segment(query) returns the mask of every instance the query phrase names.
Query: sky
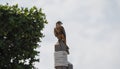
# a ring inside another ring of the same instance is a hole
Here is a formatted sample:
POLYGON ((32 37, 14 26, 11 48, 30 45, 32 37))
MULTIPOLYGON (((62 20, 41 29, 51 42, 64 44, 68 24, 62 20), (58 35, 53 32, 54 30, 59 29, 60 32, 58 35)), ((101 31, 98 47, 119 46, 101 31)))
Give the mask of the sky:
POLYGON ((40 61, 39 63, 35 63, 35 66, 39 69, 54 69, 54 45, 56 44, 57 40, 54 35, 53 32, 54 26, 55 28, 55 23, 60 20, 61 21, 63 22, 63 25, 66 31, 67 37, 67 43, 70 48, 70 54, 68 57, 69 62, 73 63, 74 69, 120 69, 120 23, 120 0, 0 0, 0 4, 4 4, 8 3, 11 5, 17 4, 18 2, 19 7, 26 7, 31 8, 29 7, 35 6, 38 8, 42 8, 44 13, 45 13, 48 21, 48 24, 46 24, 45 28, 43 31, 43 32, 45 35, 44 39, 43 37, 41 44, 40 42, 41 47, 37 49, 40 53, 38 57, 39 59, 40 57, 40 61))

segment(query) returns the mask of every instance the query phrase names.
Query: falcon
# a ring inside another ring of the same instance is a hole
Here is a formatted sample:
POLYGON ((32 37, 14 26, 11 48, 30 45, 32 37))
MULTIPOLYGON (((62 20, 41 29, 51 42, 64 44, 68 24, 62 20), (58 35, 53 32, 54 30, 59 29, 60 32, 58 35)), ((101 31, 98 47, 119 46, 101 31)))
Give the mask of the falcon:
POLYGON ((59 20, 56 24, 56 27, 54 29, 54 35, 56 36, 58 40, 62 40, 66 45, 66 34, 63 26, 61 25, 64 24, 60 21, 59 20))
POLYGON ((69 55, 69 48, 66 43, 66 33, 63 26, 61 25, 64 24, 60 21, 59 20, 56 24, 56 27, 54 29, 54 34, 57 38, 59 42, 61 40, 65 43, 66 49, 66 51, 69 55))

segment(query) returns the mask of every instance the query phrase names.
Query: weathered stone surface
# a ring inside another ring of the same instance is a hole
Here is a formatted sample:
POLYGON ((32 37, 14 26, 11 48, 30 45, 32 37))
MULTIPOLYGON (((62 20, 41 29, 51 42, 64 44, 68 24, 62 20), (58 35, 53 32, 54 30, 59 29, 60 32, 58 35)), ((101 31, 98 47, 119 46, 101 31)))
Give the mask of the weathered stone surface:
POLYGON ((64 66, 57 66, 54 68, 59 69, 68 69, 68 67, 64 66))
POLYGON ((68 69, 73 69, 73 64, 69 63, 68 65, 68 69))
POLYGON ((54 53, 55 61, 55 66, 68 66, 67 53, 66 51, 59 51, 54 53))
POLYGON ((55 46, 55 51, 66 51, 67 50, 67 46, 62 42, 64 41, 60 41, 56 43, 55 46), (60 43, 59 44, 59 42, 60 42, 60 43))

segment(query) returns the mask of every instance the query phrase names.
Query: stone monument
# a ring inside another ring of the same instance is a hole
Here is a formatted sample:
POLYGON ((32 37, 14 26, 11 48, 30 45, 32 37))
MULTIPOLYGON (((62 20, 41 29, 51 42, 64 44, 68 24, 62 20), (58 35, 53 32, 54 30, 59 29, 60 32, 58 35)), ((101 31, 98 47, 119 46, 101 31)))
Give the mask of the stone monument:
POLYGON ((59 43, 58 41, 55 45, 55 51, 54 55, 55 65, 55 69, 73 69, 73 65, 68 61, 68 57, 67 56, 68 54, 66 50, 67 50, 66 46, 65 45, 61 40, 59 43))

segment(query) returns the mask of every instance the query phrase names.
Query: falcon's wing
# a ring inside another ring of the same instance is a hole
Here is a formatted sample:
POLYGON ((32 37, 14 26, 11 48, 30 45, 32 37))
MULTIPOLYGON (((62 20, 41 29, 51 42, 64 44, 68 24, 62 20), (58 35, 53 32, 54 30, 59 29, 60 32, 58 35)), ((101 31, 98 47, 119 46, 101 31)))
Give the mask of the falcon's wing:
POLYGON ((65 38, 66 38, 66 33, 64 27, 60 27, 62 28, 62 32, 65 38))

